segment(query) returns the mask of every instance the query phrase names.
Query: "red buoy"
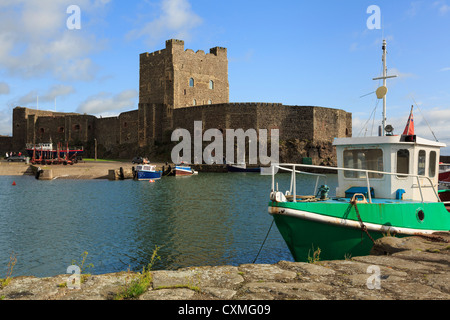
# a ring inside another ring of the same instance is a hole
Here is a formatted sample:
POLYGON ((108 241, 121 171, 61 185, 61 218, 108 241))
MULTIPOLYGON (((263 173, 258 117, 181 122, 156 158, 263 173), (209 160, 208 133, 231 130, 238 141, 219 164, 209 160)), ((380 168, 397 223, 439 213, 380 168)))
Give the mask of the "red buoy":
POLYGON ((12 185, 15 186, 16 186, 16 184, 14 180, 12 185))

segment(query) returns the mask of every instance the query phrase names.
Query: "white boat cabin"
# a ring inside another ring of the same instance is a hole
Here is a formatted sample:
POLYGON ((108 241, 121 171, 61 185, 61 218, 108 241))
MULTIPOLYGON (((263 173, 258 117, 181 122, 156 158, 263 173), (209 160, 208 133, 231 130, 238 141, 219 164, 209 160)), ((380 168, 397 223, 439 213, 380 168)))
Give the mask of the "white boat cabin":
POLYGON ((26 148, 32 150, 30 149, 35 149, 38 151, 52 151, 53 149, 53 144, 51 143, 40 143, 35 145, 33 144, 28 144, 27 143, 26 148))
POLYGON ((445 144, 413 136, 399 135, 356 138, 335 138, 334 143, 336 149, 339 168, 350 169, 358 169, 362 171, 338 170, 338 186, 336 192, 336 197, 348 197, 355 192, 365 194, 367 198, 398 199, 420 201, 437 201, 440 150, 445 144), (380 171, 384 173, 368 172, 361 170, 380 171), (371 191, 368 196, 368 184, 371 191))
POLYGON ((136 171, 143 171, 152 172, 156 171, 156 167, 155 165, 151 165, 146 164, 142 165, 139 165, 136 167, 136 171))

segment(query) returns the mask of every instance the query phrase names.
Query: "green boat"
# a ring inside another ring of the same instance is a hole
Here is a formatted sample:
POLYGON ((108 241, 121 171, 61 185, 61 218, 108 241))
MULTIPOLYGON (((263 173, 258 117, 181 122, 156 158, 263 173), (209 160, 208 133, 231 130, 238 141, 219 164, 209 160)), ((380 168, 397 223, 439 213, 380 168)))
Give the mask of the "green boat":
POLYGON ((440 149, 446 146, 442 143, 421 138, 415 135, 412 111, 403 135, 393 135, 393 128, 385 124, 386 80, 386 42, 383 42, 383 54, 384 68, 383 76, 384 86, 377 90, 378 98, 384 101, 383 131, 380 136, 357 138, 336 138, 333 143, 336 148, 337 160, 337 167, 329 167, 299 164, 272 164, 272 183, 268 210, 291 252, 295 261, 303 262, 313 258, 320 252, 320 260, 334 260, 369 254, 374 242, 379 238, 385 236, 394 236, 401 237, 418 235, 432 238, 438 236, 437 232, 450 232, 450 202, 448 197, 450 190, 439 190, 438 182, 440 149), (338 184, 335 197, 329 197, 329 186, 320 182, 327 177, 323 174, 310 173, 314 171, 337 173, 338 184), (297 188, 298 180, 308 175, 316 176, 313 194, 297 188), (291 172, 290 190, 279 191, 276 176, 277 172, 291 172))

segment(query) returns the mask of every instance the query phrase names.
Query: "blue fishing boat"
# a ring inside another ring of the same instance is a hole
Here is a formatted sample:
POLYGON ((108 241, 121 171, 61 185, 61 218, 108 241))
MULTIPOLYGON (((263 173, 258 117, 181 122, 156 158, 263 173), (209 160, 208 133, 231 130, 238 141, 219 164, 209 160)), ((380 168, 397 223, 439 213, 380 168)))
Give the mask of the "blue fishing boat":
POLYGON ((162 171, 160 171, 156 170, 156 166, 155 165, 145 164, 141 164, 143 165, 138 165, 135 170, 135 179, 139 181, 144 181, 161 179, 162 173, 162 171))

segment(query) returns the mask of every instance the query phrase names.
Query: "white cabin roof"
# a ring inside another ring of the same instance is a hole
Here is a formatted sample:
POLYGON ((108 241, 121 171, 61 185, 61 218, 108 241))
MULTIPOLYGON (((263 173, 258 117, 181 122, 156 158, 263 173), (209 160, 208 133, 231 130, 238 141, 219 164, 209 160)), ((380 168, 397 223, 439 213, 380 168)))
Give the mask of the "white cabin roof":
POLYGON ((420 137, 416 137, 416 142, 407 142, 403 140, 401 135, 395 135, 391 136, 383 136, 363 137, 341 138, 335 138, 333 144, 333 145, 338 146, 363 145, 374 146, 372 145, 392 144, 423 145, 425 146, 438 147, 442 148, 447 146, 445 143, 438 142, 426 139, 420 137))

